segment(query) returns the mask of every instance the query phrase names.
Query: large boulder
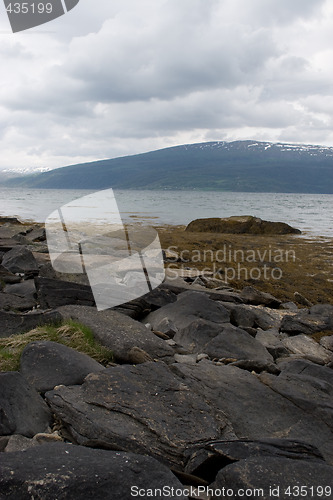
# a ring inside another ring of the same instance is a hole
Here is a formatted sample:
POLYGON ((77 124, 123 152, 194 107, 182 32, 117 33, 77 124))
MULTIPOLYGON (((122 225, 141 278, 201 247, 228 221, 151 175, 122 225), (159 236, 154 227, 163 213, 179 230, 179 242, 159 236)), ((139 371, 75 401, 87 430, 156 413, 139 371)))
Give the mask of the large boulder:
POLYGON ((113 351, 116 360, 123 362, 132 363, 131 352, 134 348, 140 348, 153 358, 162 359, 168 361, 173 360, 174 351, 166 343, 141 323, 116 311, 112 310, 97 311, 96 307, 80 306, 75 305, 58 307, 57 311, 64 320, 71 319, 78 321, 89 327, 92 331, 94 336, 100 343, 113 351))
POLYGON ((27 437, 31 437, 40 432, 45 432, 51 420, 51 414, 49 409, 44 401, 34 388, 29 385, 20 373, 16 372, 5 372, 0 374, 0 435, 6 435, 16 433, 27 437))
POLYGON ((322 419, 319 425, 312 411, 303 409, 283 395, 276 392, 259 380, 258 376, 234 366, 219 366, 207 360, 203 360, 195 366, 180 364, 175 364, 173 370, 186 381, 191 390, 201 396, 211 407, 221 411, 231 423, 237 438, 258 439, 279 437, 297 440, 304 440, 304 435, 308 443, 318 448, 325 458, 333 464, 333 452, 331 444, 333 436, 332 429, 322 419))
POLYGON ((296 229, 285 223, 279 222, 272 222, 263 220, 257 217, 249 216, 233 216, 226 218, 213 218, 197 219, 193 221, 186 227, 186 231, 195 232, 211 232, 218 233, 241 234, 275 235, 276 234, 301 234, 300 230, 296 229))
POLYGON ((166 320, 165 318, 172 322, 176 329, 179 330, 186 327, 199 318, 205 320, 218 324, 221 324, 229 322, 230 314, 228 310, 221 304, 209 298, 205 292, 200 292, 186 291, 177 295, 177 301, 167 305, 151 313, 145 318, 145 322, 150 323, 155 330, 159 330, 160 323, 166 320))
POLYGON ((49 341, 32 342, 25 347, 20 358, 20 372, 29 383, 32 386, 39 392, 44 392, 52 389, 57 385, 71 385, 82 384, 84 379, 89 373, 102 371, 105 368, 99 363, 85 354, 79 352, 64 345, 49 341))
POLYGON ((102 372, 88 375, 82 386, 58 387, 53 391, 47 392, 45 396, 53 412, 62 420, 78 443, 82 445, 116 449, 152 455, 167 464, 182 467, 185 450, 199 441, 203 443, 215 439, 221 438, 227 429, 227 423, 224 416, 208 406, 203 397, 198 395, 183 381, 173 374, 164 363, 155 363, 151 362, 135 366, 125 365, 106 369, 102 372))
POLYGON ((162 464, 150 457, 128 453, 95 449, 61 443, 54 443, 32 448, 26 451, 2 454, 0 465, 0 489, 5 495, 0 494, 0 498, 22 499, 35 498, 45 499, 80 500, 125 500, 135 496, 146 499, 151 498, 154 494, 155 489, 167 488, 166 493, 158 497, 163 498, 186 500, 181 493, 183 486, 175 476, 162 464))
POLYGON ((34 256, 30 250, 23 246, 17 246, 6 253, 2 260, 2 266, 13 273, 28 274, 38 274, 38 264, 34 256))

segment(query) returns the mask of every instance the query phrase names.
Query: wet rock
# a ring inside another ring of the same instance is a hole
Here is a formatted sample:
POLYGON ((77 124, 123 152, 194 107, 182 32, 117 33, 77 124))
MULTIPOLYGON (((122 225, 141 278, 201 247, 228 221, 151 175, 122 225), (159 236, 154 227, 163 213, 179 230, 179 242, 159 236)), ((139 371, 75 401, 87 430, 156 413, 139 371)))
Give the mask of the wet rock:
POLYGON ((5 372, 0 374, 0 435, 6 435, 16 433, 30 438, 39 432, 44 432, 47 428, 49 424, 51 416, 49 409, 37 391, 28 384, 20 373, 16 372, 5 372))
POLYGON ((56 279, 44 278, 36 278, 35 282, 38 295, 38 301, 43 309, 52 308, 56 308, 65 305, 71 304, 76 305, 95 306, 95 301, 90 286, 76 283, 69 281, 64 281, 56 279))
POLYGON ((25 347, 20 358, 20 372, 28 382, 32 386, 39 392, 44 392, 52 389, 57 385, 71 385, 82 384, 84 379, 89 373, 102 371, 105 368, 99 363, 85 354, 79 352, 64 345, 49 341, 32 342, 25 347))
POLYGON ((82 386, 60 387, 46 394, 46 398, 53 411, 67 426, 78 443, 88 446, 99 446, 105 448, 113 448, 151 455, 166 463, 182 467, 184 450, 198 441, 205 442, 222 436, 227 424, 223 416, 208 406, 204 399, 191 391, 189 387, 169 371, 165 363, 145 363, 134 367, 127 365, 107 369, 99 374, 89 375, 82 386))
POLYGON ((260 291, 251 286, 247 286, 241 291, 240 296, 246 304, 258 305, 262 305, 273 308, 279 308, 281 304, 281 301, 270 294, 265 292, 260 291))
POLYGON ((38 274, 38 264, 36 260, 31 251, 23 246, 17 246, 6 253, 2 260, 2 266, 13 273, 31 274, 33 275, 38 274))
POLYGON ((184 328, 197 319, 201 318, 217 324, 229 322, 230 315, 228 310, 222 305, 208 298, 204 292, 197 292, 187 291, 177 295, 177 301, 160 308, 159 310, 153 312, 146 317, 145 322, 149 322, 155 330, 160 330, 160 323, 168 318, 178 330, 184 328))
POLYGON ((316 363, 323 365, 331 362, 333 358, 332 353, 317 343, 312 339, 306 335, 297 335, 282 340, 282 344, 291 352, 299 356, 307 359, 316 363))
POLYGON ((333 468, 324 462, 315 462, 303 460, 293 460, 288 458, 262 457, 251 457, 233 464, 227 466, 218 473, 216 480, 211 486, 212 489, 229 489, 236 493, 231 498, 236 499, 243 498, 242 493, 236 494, 239 492, 249 491, 251 496, 256 495, 257 498, 263 498, 267 499, 276 497, 282 500, 288 500, 295 495, 299 496, 302 490, 302 498, 311 499, 317 496, 317 486, 321 487, 324 485, 331 485, 331 480, 333 468))
POLYGON ((256 234, 261 235, 284 234, 301 234, 301 231, 292 227, 285 223, 279 222, 272 222, 263 220, 257 217, 249 216, 234 216, 226 218, 215 218, 197 219, 193 221, 186 227, 186 231, 195 232, 209 232, 218 233, 241 234, 256 234))
MULTIPOLYGON (((7 453, 1 457, 0 466, 0 490, 10 492, 12 499, 34 498, 74 500, 123 500, 128 499, 137 491, 148 490, 153 491, 157 488, 169 487, 171 492, 176 491, 180 492, 182 485, 176 477, 162 464, 150 457, 128 453, 95 449, 61 443, 54 443, 36 447, 23 452, 7 453), (138 488, 131 492, 132 485, 138 488)), ((184 496, 179 493, 159 497, 165 498, 185 500, 184 496)), ((140 497, 147 498, 152 496, 148 494, 140 497)))
POLYGON ((130 363, 131 359, 130 352, 133 347, 137 347, 141 349, 154 359, 157 358, 169 361, 173 360, 173 350, 161 339, 139 322, 116 311, 112 310, 97 311, 96 307, 74 306, 64 306, 57 309, 58 314, 64 319, 73 319, 89 327, 98 341, 113 351, 116 360, 130 363))
POLYGON ((56 311, 35 311, 24 314, 4 311, 0 311, 0 338, 22 333, 26 332, 39 326, 46 324, 55 324, 60 322, 62 318, 60 314, 56 311))

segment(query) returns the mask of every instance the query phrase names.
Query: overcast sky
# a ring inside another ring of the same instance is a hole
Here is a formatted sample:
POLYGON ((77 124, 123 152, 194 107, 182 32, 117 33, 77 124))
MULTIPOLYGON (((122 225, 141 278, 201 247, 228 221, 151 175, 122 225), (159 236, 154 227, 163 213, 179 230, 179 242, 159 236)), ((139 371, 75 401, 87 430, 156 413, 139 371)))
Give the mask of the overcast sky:
POLYGON ((333 0, 83 0, 68 14, 40 27, 16 34, 12 33, 2 0, 0 14, 0 169, 17 168, 58 167, 80 162, 142 152, 180 144, 217 140, 249 139, 298 143, 333 145, 333 0))

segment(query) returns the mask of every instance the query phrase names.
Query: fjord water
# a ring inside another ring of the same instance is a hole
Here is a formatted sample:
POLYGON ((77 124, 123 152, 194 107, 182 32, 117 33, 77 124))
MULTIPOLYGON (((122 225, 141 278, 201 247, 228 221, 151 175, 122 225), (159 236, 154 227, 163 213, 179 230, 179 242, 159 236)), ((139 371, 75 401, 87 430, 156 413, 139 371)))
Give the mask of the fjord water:
MULTIPOLYGON (((285 222, 299 229, 307 235, 316 236, 333 237, 333 195, 315 194, 271 193, 249 193, 212 191, 150 190, 114 190, 119 209, 124 222, 135 221, 159 225, 164 224, 184 225, 197 218, 216 217, 226 217, 234 215, 252 215, 268 220, 285 222)), ((29 220, 43 222, 52 211, 73 200, 84 196, 93 191, 83 190, 25 189, 20 188, 0 188, 0 216, 15 216, 23 220, 29 220)))

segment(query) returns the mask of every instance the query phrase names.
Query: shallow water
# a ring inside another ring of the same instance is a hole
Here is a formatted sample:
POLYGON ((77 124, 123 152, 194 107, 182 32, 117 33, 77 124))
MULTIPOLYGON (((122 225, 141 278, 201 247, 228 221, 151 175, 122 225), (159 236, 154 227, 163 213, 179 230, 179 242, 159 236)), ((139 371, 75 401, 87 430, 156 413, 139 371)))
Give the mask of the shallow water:
MULTIPOLYGON (((151 222, 157 224, 186 224, 195 218, 216 217, 226 217, 234 215, 252 215, 268 220, 285 222, 300 229, 306 234, 314 236, 333 237, 333 195, 308 194, 260 193, 241 193, 209 191, 177 191, 167 190, 163 191, 151 190, 114 190, 116 199, 123 221, 130 221, 151 222)), ((86 195, 93 191, 83 190, 20 189, 0 188, 0 215, 15 216, 23 220, 32 220, 43 223, 50 213, 68 202, 86 195)))

